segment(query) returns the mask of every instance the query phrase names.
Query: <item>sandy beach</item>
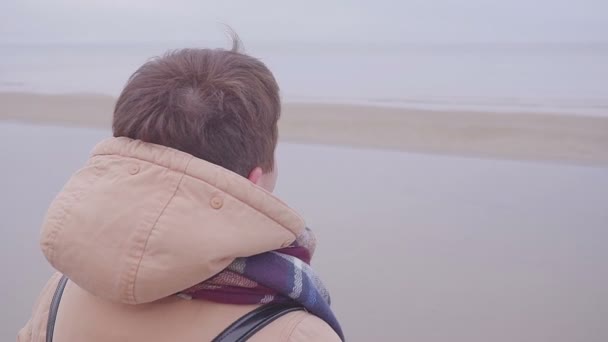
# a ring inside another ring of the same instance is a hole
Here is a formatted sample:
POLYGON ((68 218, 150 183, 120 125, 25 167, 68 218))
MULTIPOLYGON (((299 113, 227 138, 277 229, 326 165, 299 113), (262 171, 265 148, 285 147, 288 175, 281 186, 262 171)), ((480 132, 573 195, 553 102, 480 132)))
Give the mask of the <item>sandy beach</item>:
MULTIPOLYGON (((314 265, 331 290, 334 306, 350 341, 405 340, 435 342, 446 341, 605 341, 608 334, 604 322, 607 305, 608 275, 605 271, 608 182, 608 118, 544 114, 424 111, 398 108, 312 103, 285 103, 281 123, 281 142, 277 152, 281 173, 276 194, 300 211, 317 234, 320 242, 314 265)), ((0 205, 6 212, 1 229, 9 232, 0 249, 0 259, 7 261, 8 278, 16 281, 0 284, 0 291, 11 294, 0 299, 0 304, 8 315, 0 326, 0 340, 12 340, 28 316, 37 294, 52 271, 38 247, 38 233, 48 204, 72 172, 82 165, 94 144, 111 134, 110 125, 114 98, 101 95, 48 95, 21 93, 0 93, 0 159, 6 167, 2 173, 0 205)))
MULTIPOLYGON (((458 111, 435 111, 364 105, 301 103, 284 103, 281 124, 281 140, 288 142, 314 143, 397 150, 401 151, 499 159, 544 161, 594 165, 608 165, 608 118, 577 115, 527 113, 501 113, 458 111)), ((110 96, 87 94, 49 95, 25 93, 0 93, 0 120, 36 123, 71 125, 98 128, 109 128, 115 99, 110 96)))
MULTIPOLYGON (((277 194, 300 211, 317 233, 320 243, 314 265, 332 291, 335 308, 351 341, 389 340, 438 341, 604 341, 608 335, 604 323, 608 275, 605 271, 608 177, 608 118, 541 114, 425 111, 397 108, 311 103, 285 103, 281 125, 282 142, 277 153, 281 171, 277 194)), ((21 260, 7 263, 8 278, 16 281, 1 284, 0 290, 11 295, 1 298, 7 317, 0 326, 0 340, 12 340, 29 315, 33 302, 52 270, 38 248, 39 227, 49 202, 67 179, 85 161, 93 145, 109 135, 114 98, 100 95, 47 95, 20 93, 1 93, 0 104, 0 158, 6 166, 2 174, 0 205, 6 212, 1 228, 10 232, 0 248, 1 260, 21 260)))

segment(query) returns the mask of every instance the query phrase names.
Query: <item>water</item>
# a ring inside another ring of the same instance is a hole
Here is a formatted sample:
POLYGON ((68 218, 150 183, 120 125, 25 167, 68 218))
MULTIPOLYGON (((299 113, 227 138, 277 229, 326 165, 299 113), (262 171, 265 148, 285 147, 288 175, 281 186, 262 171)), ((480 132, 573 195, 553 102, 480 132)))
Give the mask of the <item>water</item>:
MULTIPOLYGON (((443 341, 602 342, 608 341, 608 266, 608 228, 608 168, 421 155, 397 152, 306 145, 282 144, 277 152, 281 171, 277 193, 301 212, 318 235, 319 244, 314 265, 332 291, 334 306, 351 342, 375 340, 435 342, 443 341)), ((48 204, 67 179, 86 159, 93 145, 111 134, 106 130, 34 126, 0 122, 0 157, 2 161, 0 206, 2 210, 0 253, 5 281, 0 282, 1 302, 0 341, 10 341, 27 318, 37 294, 51 271, 38 249, 39 227, 48 204)))
MULTIPOLYGON (((262 59, 274 72, 282 88, 284 99, 292 101, 306 101, 362 103, 423 108, 545 112, 608 116, 608 44, 535 45, 408 45, 386 46, 310 45, 251 45, 248 52, 262 59)), ((160 55, 168 48, 180 47, 174 44, 108 45, 0 45, 0 91, 19 91, 53 93, 99 93, 117 95, 132 72, 150 57, 160 55)), ((216 43, 200 45, 216 47, 226 45, 216 43)), ((199 44, 184 44, 183 46, 199 46, 199 44)))

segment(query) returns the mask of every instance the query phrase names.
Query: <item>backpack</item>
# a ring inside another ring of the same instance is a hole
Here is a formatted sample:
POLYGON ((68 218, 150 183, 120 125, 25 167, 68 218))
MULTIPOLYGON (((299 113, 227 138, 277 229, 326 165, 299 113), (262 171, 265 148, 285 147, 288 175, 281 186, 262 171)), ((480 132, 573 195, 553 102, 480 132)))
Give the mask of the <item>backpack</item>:
MULTIPOLYGON (((278 318, 288 313, 305 309, 301 305, 295 302, 288 303, 271 303, 261 306, 239 318, 212 340, 212 342, 241 342, 246 341, 257 332, 278 318)), ((68 280, 64 274, 59 282, 51 302, 47 326, 46 342, 52 342, 56 318, 62 295, 68 280)))

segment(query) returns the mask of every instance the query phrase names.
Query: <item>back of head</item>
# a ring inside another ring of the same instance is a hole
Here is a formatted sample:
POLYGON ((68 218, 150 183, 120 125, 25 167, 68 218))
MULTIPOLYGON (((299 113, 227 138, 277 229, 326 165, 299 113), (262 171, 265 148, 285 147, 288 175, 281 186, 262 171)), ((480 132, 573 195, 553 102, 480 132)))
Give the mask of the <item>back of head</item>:
POLYGON ((274 152, 278 137, 277 122, 280 115, 279 88, 271 72, 261 61, 239 52, 238 39, 235 39, 232 50, 216 49, 185 49, 173 51, 147 62, 132 75, 117 101, 113 121, 113 132, 115 137, 123 136, 177 149, 235 172, 245 177, 257 166, 266 171, 272 170, 274 163, 274 152))

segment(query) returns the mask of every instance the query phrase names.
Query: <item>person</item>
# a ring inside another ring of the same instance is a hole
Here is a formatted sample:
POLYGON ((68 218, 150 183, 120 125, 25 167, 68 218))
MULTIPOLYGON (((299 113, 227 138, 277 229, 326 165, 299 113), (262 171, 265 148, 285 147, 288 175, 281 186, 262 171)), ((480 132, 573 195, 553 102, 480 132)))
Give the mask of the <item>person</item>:
POLYGON ((305 308, 285 314, 251 336, 250 341, 340 341, 344 339, 340 326, 329 305, 329 295, 309 265, 317 241, 298 213, 272 194, 277 178, 275 154, 281 105, 278 85, 273 75, 261 61, 241 52, 239 40, 235 38, 232 49, 180 49, 148 61, 131 76, 116 103, 113 118, 113 137, 99 143, 82 169, 76 172, 50 205, 42 227, 41 248, 46 258, 57 271, 44 288, 25 327, 19 332, 17 340, 23 342, 44 342, 51 328, 54 342, 137 341, 211 341, 235 321, 266 303, 295 303, 305 308), (55 314, 49 315, 56 296, 58 300, 55 314))

